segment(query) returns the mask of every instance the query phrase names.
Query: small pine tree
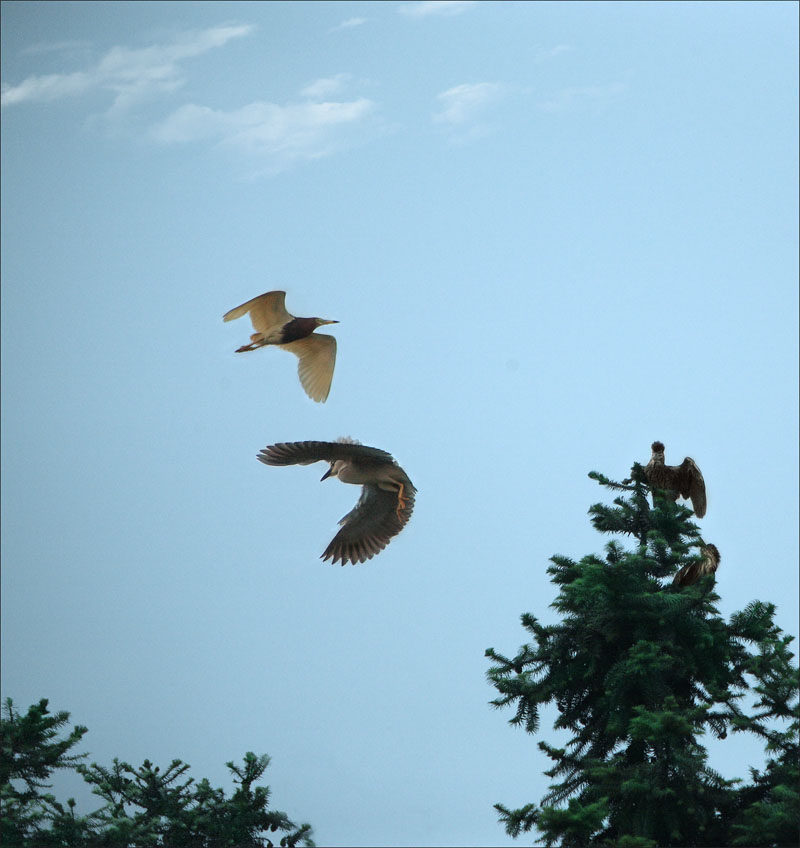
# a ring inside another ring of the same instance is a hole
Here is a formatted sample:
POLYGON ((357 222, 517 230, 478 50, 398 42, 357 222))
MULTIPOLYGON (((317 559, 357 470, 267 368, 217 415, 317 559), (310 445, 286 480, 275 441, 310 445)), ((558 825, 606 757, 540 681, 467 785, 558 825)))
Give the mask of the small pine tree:
POLYGON ((115 758, 111 768, 78 763, 85 755, 67 755, 88 730, 79 725, 64 739, 55 738, 70 718, 67 712, 48 714, 46 699, 31 707, 25 716, 19 715, 8 698, 0 725, 3 758, 0 766, 1 842, 4 847, 41 848, 48 846, 80 846, 84 848, 249 848, 273 848, 274 844, 265 834, 280 833, 280 847, 313 846, 311 825, 296 826, 283 812, 268 810, 269 787, 253 785, 263 776, 270 758, 247 752, 242 765, 227 762, 237 788, 230 797, 204 779, 197 783, 187 775, 189 765, 175 759, 164 772, 147 760, 137 769, 115 758), (40 793, 55 768, 75 768, 106 805, 84 817, 76 815, 74 799, 69 799, 65 807, 50 794, 40 793))
POLYGON ((81 739, 87 731, 86 727, 76 725, 66 738, 56 738, 69 720, 68 712, 49 713, 47 698, 30 707, 24 716, 14 709, 12 700, 8 697, 3 705, 3 714, 0 718, 0 844, 7 846, 24 845, 27 837, 40 833, 53 812, 55 799, 41 789, 51 788, 47 781, 55 770, 74 768, 85 755, 68 753, 81 739))
POLYGON ((793 637, 784 636, 773 620, 774 605, 755 601, 727 622, 719 615, 713 575, 679 589, 670 580, 681 567, 700 561, 697 550, 705 545, 688 509, 656 493, 652 508, 643 468, 635 464, 630 481, 615 482, 593 471, 590 476, 606 488, 620 493, 611 506, 596 503, 590 510, 592 523, 600 532, 628 536, 635 544, 628 550, 616 539, 606 545, 604 557, 589 555, 577 562, 555 555, 548 570, 560 591, 552 606, 563 616, 559 624, 544 626, 531 614, 522 615, 522 623, 534 639, 510 659, 490 649, 485 653, 493 662, 487 677, 500 694, 491 704, 517 708, 510 722, 536 734, 541 704, 554 703, 560 712, 554 727, 569 731, 571 739, 563 749, 538 742, 554 765, 544 773, 554 781, 540 805, 530 804, 514 810, 495 804, 508 833, 515 836, 537 827, 548 846, 610 845, 643 848, 658 846, 785 845, 797 843, 798 674, 788 647, 793 637), (706 731, 723 740, 729 731, 757 733, 776 755, 763 774, 753 773, 753 784, 740 789, 738 780, 725 780, 709 767, 701 738, 706 731), (741 702, 754 693, 761 696, 753 708, 745 708, 741 702), (777 719, 788 720, 788 729, 774 730, 777 719))

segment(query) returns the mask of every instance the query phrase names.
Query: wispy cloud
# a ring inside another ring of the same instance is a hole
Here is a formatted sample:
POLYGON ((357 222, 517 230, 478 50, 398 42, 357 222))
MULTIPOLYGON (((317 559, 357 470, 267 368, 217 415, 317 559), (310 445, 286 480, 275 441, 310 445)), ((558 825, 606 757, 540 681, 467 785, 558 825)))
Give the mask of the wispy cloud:
POLYGON ((489 107, 504 97, 507 92, 507 87, 499 83, 482 82, 455 86, 437 95, 439 109, 433 115, 434 122, 444 127, 448 132, 451 141, 460 143, 486 135, 492 130, 492 126, 484 120, 489 107))
POLYGON ((360 26, 367 22, 367 18, 361 17, 353 17, 343 21, 339 24, 331 28, 329 31, 331 33, 360 26))
POLYGON ((193 104, 184 105, 154 127, 151 134, 154 139, 165 144, 210 141, 249 155, 254 163, 268 173, 277 173, 297 162, 322 158, 358 142, 357 133, 375 109, 375 103, 364 97, 338 101, 313 99, 309 92, 320 93, 338 77, 318 81, 305 88, 302 94, 309 99, 283 104, 259 101, 232 110, 220 110, 193 104))
POLYGON ((535 62, 540 63, 545 62, 573 49, 568 45, 560 44, 549 48, 538 47, 534 51, 534 58, 535 62))
POLYGON ((628 87, 626 83, 619 82, 601 85, 565 88, 556 92, 544 100, 539 101, 538 105, 542 110, 550 112, 564 111, 569 109, 588 104, 596 106, 603 106, 615 100, 627 91, 628 87))
POLYGON ((301 90, 301 95, 308 98, 315 99, 320 99, 332 96, 341 92, 352 78, 352 74, 340 73, 332 77, 321 78, 311 83, 301 90))
POLYGON ((478 118, 489 104, 499 99, 505 90, 502 84, 485 82, 473 84, 462 84, 449 89, 437 95, 441 110, 433 115, 436 122, 452 125, 460 125, 478 118))
POLYGON ((0 103, 5 107, 28 102, 47 102, 100 91, 113 93, 111 112, 124 111, 134 103, 157 95, 172 92, 184 83, 181 65, 183 61, 224 45, 229 41, 249 34, 254 28, 248 25, 222 25, 203 30, 184 33, 169 43, 142 48, 113 47, 98 62, 86 69, 67 73, 30 76, 17 85, 3 84, 0 95, 0 103))
POLYGON ((417 18, 435 15, 456 15, 465 11, 469 8, 477 5, 477 0, 423 0, 423 2, 418 2, 403 4, 397 7, 398 13, 411 17, 417 18))
POLYGON ((90 42, 86 41, 72 40, 67 40, 56 42, 41 42, 30 45, 20 51, 20 55, 38 55, 57 52, 64 53, 71 53, 84 50, 90 47, 90 42))

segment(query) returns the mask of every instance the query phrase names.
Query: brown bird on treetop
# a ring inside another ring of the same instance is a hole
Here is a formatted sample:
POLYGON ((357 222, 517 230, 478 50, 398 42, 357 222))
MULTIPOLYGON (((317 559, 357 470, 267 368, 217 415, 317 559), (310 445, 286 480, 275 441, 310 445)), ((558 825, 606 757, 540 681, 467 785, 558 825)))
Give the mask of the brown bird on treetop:
POLYGON ((249 312, 255 332, 250 337, 250 343, 239 347, 236 352, 247 352, 269 345, 275 345, 298 355, 298 376, 306 393, 313 401, 324 402, 329 394, 336 358, 336 339, 331 335, 314 333, 319 326, 338 323, 338 321, 316 318, 296 318, 285 309, 285 291, 273 291, 262 294, 227 312, 222 319, 227 322, 241 317, 249 312))
POLYGON ((692 585, 701 577, 707 575, 715 573, 718 568, 721 561, 721 556, 719 551, 715 545, 710 543, 703 546, 700 551, 703 557, 701 561, 696 561, 682 567, 676 574, 673 580, 673 585, 681 587, 692 585))
POLYGON ((363 485, 361 495, 354 509, 340 520, 341 528, 322 555, 323 560, 332 558, 333 563, 364 562, 382 551, 394 536, 400 532, 409 520, 413 510, 416 490, 405 472, 388 452, 379 449, 362 445, 356 441, 342 438, 334 442, 310 441, 274 444, 262 449, 257 458, 265 464, 279 466, 297 464, 305 465, 320 461, 330 462, 330 467, 320 480, 337 476, 341 482, 363 485))
POLYGON ((679 466, 669 466, 665 464, 664 447, 663 443, 657 441, 652 444, 652 455, 644 470, 646 478, 651 490, 657 489, 662 491, 673 500, 677 500, 678 496, 690 499, 696 516, 701 519, 706 513, 706 493, 704 480, 702 474, 693 459, 687 456, 679 466))

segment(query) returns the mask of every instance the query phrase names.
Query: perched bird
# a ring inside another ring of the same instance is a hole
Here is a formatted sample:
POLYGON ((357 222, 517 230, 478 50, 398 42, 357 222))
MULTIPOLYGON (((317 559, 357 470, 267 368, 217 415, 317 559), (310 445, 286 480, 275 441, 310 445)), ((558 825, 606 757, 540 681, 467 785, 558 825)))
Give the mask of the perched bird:
POLYGON ((285 309, 285 291, 271 291, 254 298, 226 313, 222 319, 227 322, 241 317, 249 312, 255 332, 250 337, 250 343, 239 347, 236 352, 248 352, 267 345, 276 345, 295 354, 299 358, 298 373, 301 384, 309 397, 316 402, 324 402, 329 394, 336 358, 336 339, 330 335, 313 333, 320 326, 339 322, 318 318, 295 318, 285 309))
POLYGON ((698 518, 702 518, 706 512, 706 493, 704 480, 700 470, 692 458, 686 457, 679 466, 669 466, 665 464, 664 447, 663 443, 657 441, 652 444, 652 455, 644 470, 647 481, 651 489, 663 490, 673 500, 677 500, 678 496, 690 499, 695 513, 698 518))
POLYGON ((274 444, 259 452, 257 459, 266 464, 278 466, 298 464, 305 465, 320 461, 330 462, 330 467, 320 480, 335 476, 342 482, 362 485, 361 495, 354 509, 342 518, 339 523, 342 527, 330 543, 321 558, 325 560, 332 558, 332 563, 363 562, 378 554, 407 523, 413 511, 416 490, 406 473, 388 452, 348 439, 340 439, 334 442, 309 441, 274 444))
POLYGON ((713 544, 706 544, 701 548, 702 560, 693 562, 682 567, 675 575, 673 581, 673 585, 680 587, 688 586, 694 584, 700 577, 715 573, 719 566, 721 560, 721 556, 717 547, 713 544))

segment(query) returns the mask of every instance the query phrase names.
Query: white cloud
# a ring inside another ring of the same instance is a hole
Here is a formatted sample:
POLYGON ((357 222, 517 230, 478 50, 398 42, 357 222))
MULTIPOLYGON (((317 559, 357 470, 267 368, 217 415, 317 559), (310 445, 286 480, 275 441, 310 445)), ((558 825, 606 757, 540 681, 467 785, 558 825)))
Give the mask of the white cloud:
POLYGON ((90 42, 86 41, 72 40, 67 40, 56 42, 41 42, 33 44, 21 50, 19 55, 37 55, 56 52, 63 53, 73 53, 86 50, 90 47, 90 42))
POLYGON ((256 157, 272 171, 278 171, 297 161, 322 158, 349 144, 352 140, 351 132, 362 124, 374 109, 374 103, 365 97, 350 101, 300 102, 283 105, 260 101, 232 110, 218 110, 192 104, 181 107, 154 128, 151 135, 162 143, 184 143, 202 140, 210 140, 256 157))
POLYGON ((331 28, 329 31, 331 33, 360 26, 366 23, 367 19, 363 17, 354 17, 345 20, 336 26, 331 28))
MULTIPOLYGON (((343 91, 354 84, 352 74, 340 73, 310 82, 293 102, 281 103, 257 101, 233 108, 215 108, 190 102, 171 111, 166 117, 149 127, 148 138, 162 144, 183 144, 202 141, 248 155, 248 162, 268 172, 277 172, 298 161, 317 159, 362 142, 372 132, 382 131, 377 122, 370 120, 376 105, 366 97, 344 96, 343 91)), ((112 101, 101 117, 107 129, 137 128, 121 119, 131 117, 141 122, 145 113, 130 109, 136 103, 175 91, 185 83, 183 62, 251 32, 255 28, 247 25, 227 25, 182 34, 169 42, 136 49, 118 46, 108 51, 90 67, 77 72, 32 76, 15 85, 2 86, 3 107, 22 103, 56 101, 91 93, 111 93, 112 101)))
POLYGON ((561 89, 545 100, 539 102, 539 107, 544 110, 552 112, 561 111, 583 104, 590 103, 597 105, 603 105, 617 98, 627 90, 628 86, 624 83, 612 83, 606 85, 575 87, 561 89))
POLYGON ((1 106, 6 106, 31 100, 47 101, 82 94, 94 86, 94 80, 91 74, 84 72, 76 72, 68 74, 53 74, 29 77, 18 85, 14 86, 3 84, 0 99, 1 106))
POLYGON ((397 9, 398 12, 409 17, 425 17, 433 15, 454 15, 459 14, 465 11, 469 8, 477 5, 477 0, 425 0, 422 2, 410 3, 400 5, 397 9))
POLYGON ((184 84, 180 65, 183 61, 225 44, 232 39, 244 36, 254 29, 248 25, 222 25, 203 30, 184 33, 170 43, 135 49, 114 46, 93 66, 85 70, 70 73, 30 76, 17 85, 3 84, 0 99, 3 107, 26 102, 44 102, 68 98, 98 90, 114 93, 114 102, 111 111, 124 111, 134 102, 163 93, 169 93, 184 84))
POLYGON ((441 106, 441 110, 433 115, 435 121, 453 126, 460 125, 473 121, 484 111, 485 107, 499 99, 504 94, 504 86, 497 83, 479 83, 475 84, 463 84, 449 89, 436 96, 441 106))
POLYGON ((549 48, 538 47, 534 52, 534 58, 537 63, 541 63, 547 61, 572 49, 569 45, 560 44, 549 48))
POLYGON ((301 92, 302 96, 313 99, 323 99, 331 96, 340 93, 348 81, 352 78, 352 74, 340 73, 332 77, 318 79, 304 88, 301 92))

